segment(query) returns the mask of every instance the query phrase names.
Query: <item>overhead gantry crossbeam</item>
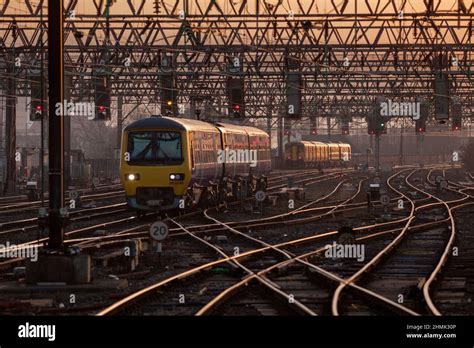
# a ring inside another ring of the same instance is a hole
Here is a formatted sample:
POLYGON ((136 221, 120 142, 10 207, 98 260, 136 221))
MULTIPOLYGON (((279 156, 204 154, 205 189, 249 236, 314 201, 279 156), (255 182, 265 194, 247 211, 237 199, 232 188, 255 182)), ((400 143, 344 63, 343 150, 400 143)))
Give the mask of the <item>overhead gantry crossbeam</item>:
MULTIPOLYGON (((399 98, 432 97, 434 76, 437 72, 434 61, 439 54, 447 55, 448 65, 441 73, 449 75, 452 82, 451 94, 459 97, 467 115, 474 113, 473 52, 472 38, 474 6, 472 1, 447 1, 439 0, 413 1, 403 0, 343 1, 211 0, 123 1, 113 4, 106 12, 106 0, 66 1, 65 33, 66 67, 74 71, 75 97, 90 98, 92 71, 106 67, 111 77, 112 95, 123 96, 123 103, 132 103, 145 95, 153 103, 160 76, 160 59, 164 53, 173 55, 180 103, 189 103, 193 96, 205 97, 214 106, 226 105, 227 64, 233 56, 242 59, 242 74, 246 79, 246 112, 251 117, 266 116, 265 107, 271 100, 274 105, 283 105, 285 101, 285 78, 287 56, 299 59, 303 78, 303 116, 335 114, 340 105, 349 105, 352 115, 364 115, 377 95, 399 98)), ((7 75, 7 65, 20 58, 22 63, 16 70, 18 95, 27 95, 29 69, 36 64, 40 48, 40 30, 46 30, 46 23, 40 21, 39 10, 42 1, 24 0, 25 6, 19 7, 17 2, 5 0, 0 5, 0 63, 1 75, 7 75)))

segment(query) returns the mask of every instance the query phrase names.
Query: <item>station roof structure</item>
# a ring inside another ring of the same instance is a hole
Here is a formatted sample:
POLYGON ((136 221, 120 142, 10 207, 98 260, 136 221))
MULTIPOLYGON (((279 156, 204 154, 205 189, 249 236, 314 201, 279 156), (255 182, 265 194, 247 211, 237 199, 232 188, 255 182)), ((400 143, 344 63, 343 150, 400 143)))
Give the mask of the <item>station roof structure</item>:
MULTIPOLYGON (((392 98, 433 98, 433 83, 436 75, 449 75, 452 95, 459 97, 465 115, 473 115, 473 47, 472 43, 474 4, 466 0, 327 0, 323 1, 305 0, 180 0, 154 1, 68 0, 64 31, 66 68, 73 73, 75 97, 88 98, 91 94, 91 80, 95 73, 110 75, 113 96, 122 95, 124 103, 155 103, 160 75, 176 73, 179 103, 188 103, 196 96, 217 107, 226 104, 226 82, 229 76, 241 76, 245 78, 247 117, 265 117, 269 106, 283 105, 285 101, 285 75, 290 69, 302 73, 303 117, 349 114, 353 117, 365 116, 377 95, 392 98), (231 65, 236 58, 240 61, 236 70, 231 65), (170 65, 163 61, 165 56, 172 58, 170 65)), ((11 0, 0 0, 0 63, 0 75, 14 74, 19 94, 28 94, 27 81, 38 65, 38 57, 41 51, 41 30, 47 47, 46 13, 41 21, 40 3, 47 12, 45 0, 25 0, 21 3, 11 0), (11 70, 18 56, 23 64, 11 70)))

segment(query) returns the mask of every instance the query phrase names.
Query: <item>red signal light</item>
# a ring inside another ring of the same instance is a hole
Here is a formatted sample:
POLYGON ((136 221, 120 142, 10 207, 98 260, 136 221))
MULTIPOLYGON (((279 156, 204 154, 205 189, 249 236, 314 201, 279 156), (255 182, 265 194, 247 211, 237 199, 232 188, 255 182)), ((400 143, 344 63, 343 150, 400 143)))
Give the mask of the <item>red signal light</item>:
POLYGON ((42 110, 42 106, 41 105, 37 105, 35 108, 36 111, 41 111, 42 110))
POLYGON ((98 105, 98 110, 100 111, 104 111, 105 110, 105 106, 100 105, 99 107, 98 105))
POLYGON ((240 109, 240 105, 236 104, 237 105, 234 105, 233 109, 237 111, 241 110, 240 109))
POLYGON ((311 129, 310 134, 312 135, 316 135, 317 133, 316 129, 311 129))

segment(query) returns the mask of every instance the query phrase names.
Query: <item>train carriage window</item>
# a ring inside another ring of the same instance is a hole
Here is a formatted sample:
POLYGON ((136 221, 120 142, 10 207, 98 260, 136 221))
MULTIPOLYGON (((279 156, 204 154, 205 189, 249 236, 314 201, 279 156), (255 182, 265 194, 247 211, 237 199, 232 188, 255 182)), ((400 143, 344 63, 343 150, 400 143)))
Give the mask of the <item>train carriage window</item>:
POLYGON ((208 143, 207 134, 205 133, 203 133, 203 148, 202 146, 203 161, 204 163, 208 163, 207 148, 208 147, 207 144, 208 143))
POLYGON ((208 154, 208 144, 209 140, 207 136, 207 133, 204 133, 203 136, 204 137, 203 142, 203 149, 202 151, 203 155, 203 159, 204 163, 209 163, 208 154))
POLYGON ((199 154, 199 160, 201 164, 206 162, 203 156, 203 140, 202 133, 200 133, 200 140, 199 145, 197 149, 199 154))
POLYGON ((206 143, 205 151, 206 163, 210 163, 211 162, 210 157, 210 144, 211 138, 209 133, 206 133, 206 140, 205 145, 206 143))
POLYGON ((193 142, 193 146, 192 150, 194 154, 195 159, 195 163, 200 164, 199 150, 199 146, 200 142, 199 135, 196 133, 194 133, 193 142))
POLYGON ((195 168, 195 164, 194 151, 194 142, 191 137, 190 146, 190 152, 191 168, 193 169, 195 168))
POLYGON ((201 163, 204 163, 203 164, 207 162, 206 159, 205 151, 206 149, 206 143, 205 134, 201 132, 201 146, 199 150, 200 155, 201 163))
POLYGON ((214 139, 214 135, 213 133, 209 133, 208 151, 208 153, 209 163, 213 163, 215 162, 213 157, 214 144, 215 140, 214 139))
POLYGON ((206 149, 206 134, 204 133, 202 133, 201 146, 202 144, 200 152, 201 154, 201 162, 204 163, 204 164, 208 162, 207 160, 206 149))

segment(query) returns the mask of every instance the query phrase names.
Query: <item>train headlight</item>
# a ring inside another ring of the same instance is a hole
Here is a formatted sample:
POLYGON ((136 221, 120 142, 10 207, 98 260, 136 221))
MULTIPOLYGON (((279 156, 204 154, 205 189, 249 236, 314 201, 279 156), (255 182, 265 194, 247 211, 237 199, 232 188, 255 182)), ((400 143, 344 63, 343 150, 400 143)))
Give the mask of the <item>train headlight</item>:
POLYGON ((184 180, 185 175, 182 173, 173 173, 169 175, 169 179, 173 181, 180 181, 184 180))
POLYGON ((140 175, 138 174, 126 174, 125 176, 127 181, 136 181, 140 179, 140 175))

